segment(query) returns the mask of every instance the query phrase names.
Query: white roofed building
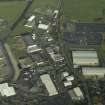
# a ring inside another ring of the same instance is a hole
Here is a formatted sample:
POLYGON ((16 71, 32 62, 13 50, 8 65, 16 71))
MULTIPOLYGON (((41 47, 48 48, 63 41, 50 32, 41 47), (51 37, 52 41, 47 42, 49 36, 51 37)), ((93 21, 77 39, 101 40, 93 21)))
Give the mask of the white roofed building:
POLYGON ((105 68, 103 67, 82 67, 82 73, 85 78, 104 78, 105 76, 105 68))
POLYGON ((74 68, 77 64, 77 66, 98 66, 99 65, 99 61, 98 56, 96 51, 72 51, 73 62, 74 68))
POLYGON ((48 92, 49 96, 53 96, 58 94, 58 92, 49 74, 45 74, 40 76, 42 82, 45 86, 48 92))
POLYGON ((63 80, 64 78, 69 76, 69 74, 66 70, 65 72, 62 72, 61 77, 63 80))
POLYGON ((16 95, 16 93, 13 87, 9 87, 8 84, 9 83, 2 83, 4 84, 0 84, 0 92, 2 96, 6 96, 7 97, 16 95))
POLYGON ((31 45, 27 47, 27 53, 33 53, 43 50, 40 48, 36 45, 31 45))
POLYGON ((39 24, 38 27, 38 29, 47 30, 49 27, 49 25, 43 24, 39 24))
POLYGON ((57 18, 59 14, 59 10, 54 10, 54 18, 56 19, 57 18))
POLYGON ((34 26, 35 22, 34 19, 35 21, 35 16, 33 15, 32 16, 31 15, 27 21, 27 23, 23 26, 31 28, 34 26))

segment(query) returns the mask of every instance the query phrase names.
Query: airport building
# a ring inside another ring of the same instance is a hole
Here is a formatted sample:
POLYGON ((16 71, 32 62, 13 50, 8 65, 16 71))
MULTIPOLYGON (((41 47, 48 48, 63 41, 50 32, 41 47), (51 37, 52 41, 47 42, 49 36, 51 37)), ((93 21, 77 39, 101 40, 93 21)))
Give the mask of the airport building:
POLYGON ((99 61, 98 56, 96 51, 72 51, 73 65, 75 66, 73 67, 78 66, 98 66, 99 65, 99 61))

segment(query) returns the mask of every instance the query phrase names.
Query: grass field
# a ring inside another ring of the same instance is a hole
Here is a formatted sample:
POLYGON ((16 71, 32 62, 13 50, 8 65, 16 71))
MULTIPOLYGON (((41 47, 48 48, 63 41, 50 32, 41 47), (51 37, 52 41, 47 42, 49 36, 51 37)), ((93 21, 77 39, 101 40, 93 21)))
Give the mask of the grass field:
POLYGON ((64 8, 63 9, 65 14, 69 19, 78 20, 89 20, 89 21, 93 19, 93 18, 102 17, 103 15, 103 9, 105 9, 105 0, 64 0, 64 8))
POLYGON ((12 23, 14 22, 23 10, 26 4, 26 1, 7 1, 5 2, 0 2, 0 18, 3 18, 12 23))
POLYGON ((48 7, 52 8, 57 7, 58 0, 42 0, 44 1, 40 0, 34 0, 34 1, 30 9, 31 11, 35 9, 35 8, 44 7, 48 7))

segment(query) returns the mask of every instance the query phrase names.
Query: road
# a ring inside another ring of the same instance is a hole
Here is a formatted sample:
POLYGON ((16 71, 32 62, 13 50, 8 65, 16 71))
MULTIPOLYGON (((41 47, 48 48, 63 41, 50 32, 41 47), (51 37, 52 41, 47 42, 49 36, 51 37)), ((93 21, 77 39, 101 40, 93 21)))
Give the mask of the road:
MULTIPOLYGON (((2 43, 0 41, 0 49, 1 53, 3 53, 4 60, 3 61, 5 64, 3 68, 5 67, 5 69, 3 70, 5 74, 4 75, 4 80, 7 81, 11 80, 12 76, 13 78, 14 72, 14 71, 11 64, 6 52, 2 43)), ((2 68, 1 67, 1 69, 2 69, 2 68)), ((0 82, 1 82, 1 81, 0 80, 0 82)))

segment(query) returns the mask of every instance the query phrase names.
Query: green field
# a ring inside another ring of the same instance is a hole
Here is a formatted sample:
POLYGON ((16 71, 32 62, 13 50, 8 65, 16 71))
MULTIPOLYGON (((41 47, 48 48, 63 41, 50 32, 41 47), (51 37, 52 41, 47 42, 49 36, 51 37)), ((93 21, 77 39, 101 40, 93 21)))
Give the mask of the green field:
POLYGON ((88 21, 93 20, 93 18, 97 18, 98 17, 99 18, 103 16, 103 9, 105 9, 105 0, 64 0, 64 6, 63 11, 64 9, 64 13, 69 19, 78 20, 90 20, 88 21))
POLYGON ((18 17, 23 10, 26 5, 26 2, 24 1, 3 1, 5 2, 0 2, 0 18, 4 18, 5 19, 11 23, 13 23, 18 17))

